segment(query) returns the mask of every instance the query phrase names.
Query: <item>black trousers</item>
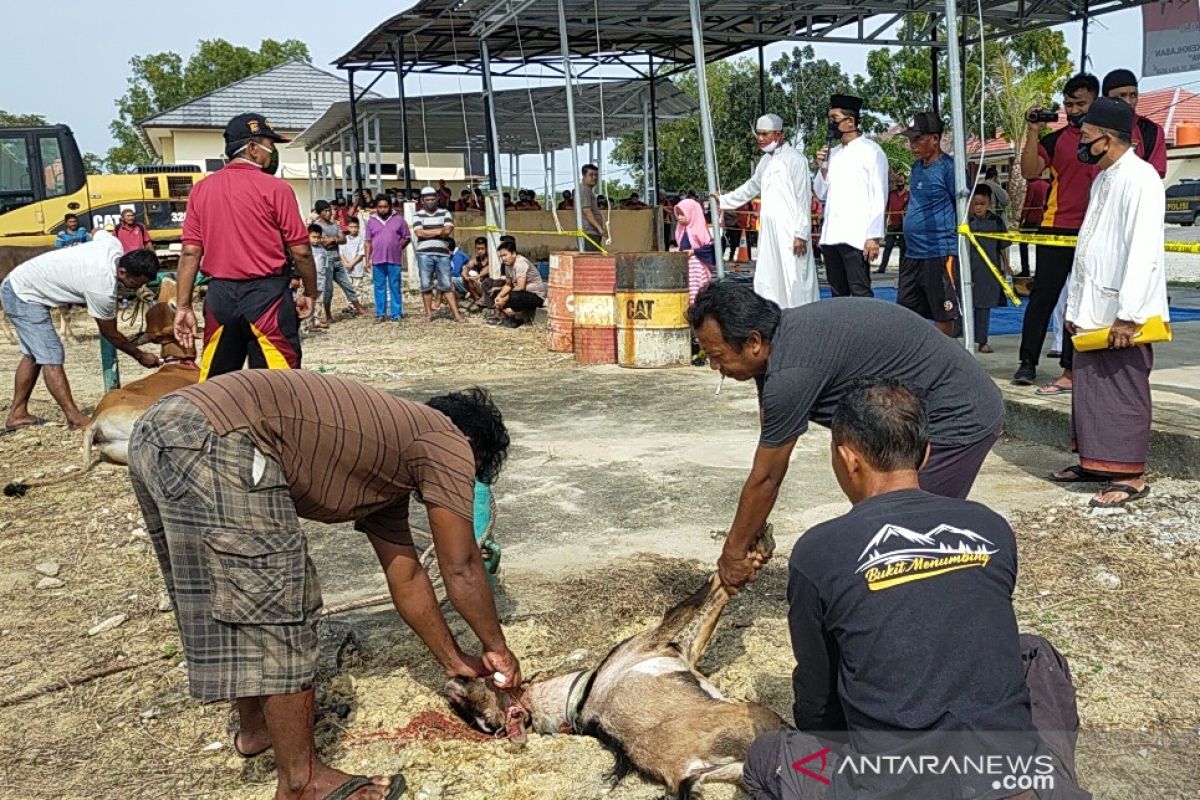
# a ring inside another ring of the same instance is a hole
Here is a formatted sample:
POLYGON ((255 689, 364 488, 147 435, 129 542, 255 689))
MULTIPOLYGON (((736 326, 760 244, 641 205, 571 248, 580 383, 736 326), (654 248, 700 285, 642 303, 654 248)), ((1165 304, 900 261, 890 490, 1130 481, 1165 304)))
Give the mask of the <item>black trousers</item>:
POLYGON ((977 345, 984 345, 988 344, 991 310, 990 306, 982 308, 975 308, 973 313, 974 323, 974 340, 977 345))
POLYGON ((514 290, 510 292, 507 301, 507 306, 513 310, 525 314, 526 318, 531 320, 535 311, 544 305, 544 299, 535 293, 522 290, 514 290))
POLYGON ((880 264, 879 271, 884 271, 889 263, 891 254, 894 248, 898 248, 901 263, 904 260, 906 252, 906 245, 903 233, 898 231, 893 231, 886 234, 884 248, 880 264))
MULTIPOLYGON (((1021 363, 1037 365, 1044 342, 1048 326, 1059 297, 1070 275, 1075 253, 1075 248, 1043 245, 1037 245, 1037 265, 1024 318, 1019 355, 1021 363)), ((1071 369, 1073 350, 1070 336, 1064 335, 1060 365, 1067 370, 1071 369)))
POLYGON ((1019 275, 1023 277, 1030 275, 1029 254, 1029 245, 1025 242, 1021 242, 1019 245, 1019 250, 1021 269, 1019 275))
POLYGON ((834 296, 874 297, 871 287, 870 268, 861 250, 847 244, 822 245, 821 249, 828 283, 834 296))

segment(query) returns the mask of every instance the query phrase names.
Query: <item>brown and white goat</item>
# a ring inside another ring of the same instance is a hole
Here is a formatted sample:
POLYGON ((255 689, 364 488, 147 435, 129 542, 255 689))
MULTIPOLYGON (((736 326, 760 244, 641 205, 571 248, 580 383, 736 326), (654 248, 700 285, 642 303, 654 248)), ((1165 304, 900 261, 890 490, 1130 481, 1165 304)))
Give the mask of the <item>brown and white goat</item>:
MULTIPOLYGON (((758 703, 729 701, 695 668, 708 644, 722 611, 732 597, 715 573, 699 591, 667 612, 659 626, 618 644, 595 669, 528 683, 513 693, 497 688, 491 680, 454 678, 443 691, 455 712, 475 728, 494 735, 507 730, 509 737, 521 740, 526 728, 546 735, 563 733, 595 736, 610 746, 636 770, 667 785, 679 797, 690 797, 693 790, 705 782, 741 783, 744 757, 752 741, 761 733, 786 727, 778 715, 758 703)), ((760 534, 756 549, 766 557, 775 549, 769 524, 760 534)))

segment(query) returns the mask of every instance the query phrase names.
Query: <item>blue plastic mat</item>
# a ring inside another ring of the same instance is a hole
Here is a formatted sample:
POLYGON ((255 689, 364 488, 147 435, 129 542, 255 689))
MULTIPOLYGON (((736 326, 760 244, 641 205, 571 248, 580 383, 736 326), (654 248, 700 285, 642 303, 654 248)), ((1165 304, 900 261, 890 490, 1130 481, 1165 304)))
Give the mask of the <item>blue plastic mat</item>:
MULTIPOLYGON (((1022 305, 1019 309, 1011 306, 992 309, 989 332, 993 336, 1021 334, 1024 312, 1028 304, 1027 298, 1022 298, 1022 305)), ((1171 323, 1200 321, 1200 309, 1170 307, 1171 323)), ((897 294, 894 287, 878 287, 874 289, 875 298, 895 303, 897 294)), ((821 298, 827 298, 832 296, 827 286, 821 288, 821 298)))

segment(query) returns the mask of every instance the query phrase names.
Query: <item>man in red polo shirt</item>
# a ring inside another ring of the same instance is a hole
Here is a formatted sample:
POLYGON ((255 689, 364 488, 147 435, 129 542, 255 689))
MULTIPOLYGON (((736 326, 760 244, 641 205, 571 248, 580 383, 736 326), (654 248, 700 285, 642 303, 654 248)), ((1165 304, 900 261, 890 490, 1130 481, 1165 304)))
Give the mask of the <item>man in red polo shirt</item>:
POLYGON ((1103 80, 1102 89, 1103 95, 1125 101, 1135 112, 1135 121, 1131 139, 1137 156, 1152 165, 1161 177, 1165 177, 1167 164, 1166 137, 1162 127, 1152 120, 1142 116, 1136 112, 1139 97, 1138 82, 1133 72, 1127 69, 1117 69, 1108 73, 1103 80))
POLYGON ((179 265, 175 335, 183 347, 193 346, 197 325, 191 305, 194 280, 198 270, 211 279, 205 301, 205 319, 200 381, 242 368, 247 359, 251 368, 289 369, 301 367, 299 320, 311 315, 317 293, 316 273, 308 236, 294 191, 281 179, 274 177, 280 159, 275 144, 289 140, 272 130, 264 116, 252 113, 235 116, 224 131, 228 164, 196 185, 191 194, 182 235, 183 250, 179 265), (290 261, 303 284, 303 295, 292 302, 290 261))
POLYGON ((114 230, 114 234, 122 246, 124 254, 143 249, 153 249, 152 241, 144 225, 136 221, 135 211, 131 208, 122 209, 119 223, 114 230))
MULTIPOLYGON (((1020 161, 1023 178, 1030 181, 1049 169, 1051 186, 1038 233, 1077 236, 1089 202, 1092 183, 1099 170, 1096 166, 1083 163, 1078 158, 1082 120, 1099 94, 1100 82, 1093 74, 1079 73, 1068 80, 1063 89, 1063 105, 1068 125, 1039 137, 1043 124, 1035 116, 1041 107, 1031 108, 1027 116, 1028 130, 1020 161)), ((1011 383, 1021 386, 1032 385, 1037 379, 1036 368, 1050 319, 1060 294, 1070 275, 1075 253, 1075 247, 1038 244, 1036 250, 1036 267, 1029 300, 1024 317, 1019 355, 1020 363, 1011 383)), ((1064 373, 1053 382, 1037 390, 1040 395, 1064 394, 1071 392, 1071 368, 1073 351, 1069 337, 1064 337, 1060 363, 1064 373)))

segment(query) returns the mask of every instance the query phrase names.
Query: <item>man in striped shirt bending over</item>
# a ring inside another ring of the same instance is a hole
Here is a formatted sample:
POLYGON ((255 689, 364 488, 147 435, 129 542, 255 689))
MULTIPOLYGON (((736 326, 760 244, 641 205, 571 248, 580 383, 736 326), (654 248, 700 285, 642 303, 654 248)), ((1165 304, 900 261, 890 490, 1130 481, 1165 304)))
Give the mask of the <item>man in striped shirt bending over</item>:
POLYGON ((306 371, 250 370, 229 373, 165 397, 137 421, 130 442, 130 475, 177 617, 193 697, 203 702, 233 700, 241 721, 232 745, 247 758, 274 747, 278 783, 275 798, 393 800, 404 794, 404 777, 350 776, 321 763, 313 741, 314 680, 319 654, 317 627, 322 598, 300 518, 327 523, 354 522, 376 551, 397 610, 450 676, 502 676, 510 687, 521 684, 520 665, 507 646, 473 530, 474 481, 494 482, 510 442, 500 413, 481 389, 413 402, 346 380, 306 371), (483 645, 479 657, 462 651, 449 629, 415 549, 407 518, 411 494, 425 506, 448 597, 483 645))

